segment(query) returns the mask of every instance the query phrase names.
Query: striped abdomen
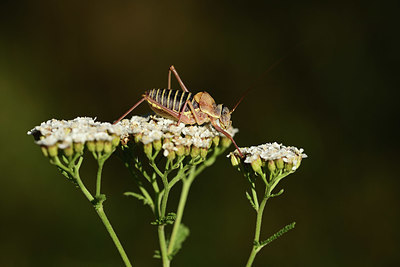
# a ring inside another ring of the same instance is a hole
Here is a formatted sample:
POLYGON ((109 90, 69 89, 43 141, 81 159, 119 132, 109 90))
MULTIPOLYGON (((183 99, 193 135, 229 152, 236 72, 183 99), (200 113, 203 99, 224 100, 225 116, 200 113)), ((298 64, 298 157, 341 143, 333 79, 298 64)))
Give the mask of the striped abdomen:
MULTIPOLYGON (((193 98, 194 94, 180 90, 166 89, 152 89, 145 92, 145 95, 164 107, 177 112, 181 112, 184 105, 187 100, 192 102, 194 108, 197 109, 199 108, 198 104, 193 98)), ((183 112, 187 112, 190 111, 188 104, 183 112)))

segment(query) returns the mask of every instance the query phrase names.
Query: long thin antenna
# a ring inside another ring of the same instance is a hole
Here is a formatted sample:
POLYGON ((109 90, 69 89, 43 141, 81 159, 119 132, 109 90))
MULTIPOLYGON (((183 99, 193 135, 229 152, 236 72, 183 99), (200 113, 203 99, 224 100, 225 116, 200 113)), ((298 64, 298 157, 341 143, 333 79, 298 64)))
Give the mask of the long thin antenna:
POLYGON ((283 56, 276 61, 265 71, 259 76, 258 77, 245 92, 234 107, 232 109, 230 112, 231 114, 234 111, 244 98, 253 88, 259 80, 272 70, 278 65, 285 59, 290 55, 300 46, 306 42, 307 41, 302 41, 297 44, 291 49, 283 56))

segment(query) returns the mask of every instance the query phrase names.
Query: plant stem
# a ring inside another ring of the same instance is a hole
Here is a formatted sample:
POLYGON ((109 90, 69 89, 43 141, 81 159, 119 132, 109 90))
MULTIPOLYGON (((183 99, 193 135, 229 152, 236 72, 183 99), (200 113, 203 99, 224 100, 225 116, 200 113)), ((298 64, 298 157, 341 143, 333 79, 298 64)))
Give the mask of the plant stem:
POLYGON ((106 215, 104 211, 103 206, 102 204, 95 205, 95 209, 112 239, 116 247, 119 252, 121 257, 125 264, 125 266, 130 267, 132 266, 121 244, 106 215))
MULTIPOLYGON (((106 215, 104 211, 102 202, 97 202, 90 192, 87 189, 83 183, 80 177, 79 170, 83 160, 83 157, 80 157, 78 163, 74 166, 71 165, 68 171, 75 180, 82 192, 85 196, 92 204, 107 230, 111 237, 116 247, 120 254, 122 259, 127 267, 131 267, 132 266, 121 244, 106 215)), ((98 161, 99 167, 97 174, 96 189, 96 197, 100 196, 100 186, 102 169, 105 159, 98 161)), ((60 166, 61 163, 57 160, 55 165, 60 166)), ((66 168, 65 165, 62 169, 66 168)))
POLYGON ((261 247, 258 245, 259 243, 261 228, 262 220, 264 209, 268 199, 269 199, 271 192, 271 188, 267 185, 265 194, 264 196, 257 211, 257 215, 255 232, 254 239, 253 247, 246 265, 246 267, 251 267, 257 253, 260 251, 261 247))
POLYGON ((160 247, 161 256, 163 265, 163 267, 169 267, 170 265, 170 261, 168 257, 166 240, 165 237, 165 233, 164 231, 165 225, 159 225, 158 228, 158 232, 160 247))
POLYGON ((105 161, 103 160, 99 157, 97 161, 98 161, 98 167, 96 183, 96 197, 99 197, 101 193, 101 178, 103 166, 105 161))
MULTIPOLYGON (((182 219, 183 215, 183 213, 187 199, 188 193, 193 179, 191 180, 183 180, 183 182, 181 194, 178 206, 176 217, 170 239, 168 247, 168 254, 171 254, 173 251, 176 238, 182 219)), ((195 166, 192 166, 192 170, 195 169, 195 166)))

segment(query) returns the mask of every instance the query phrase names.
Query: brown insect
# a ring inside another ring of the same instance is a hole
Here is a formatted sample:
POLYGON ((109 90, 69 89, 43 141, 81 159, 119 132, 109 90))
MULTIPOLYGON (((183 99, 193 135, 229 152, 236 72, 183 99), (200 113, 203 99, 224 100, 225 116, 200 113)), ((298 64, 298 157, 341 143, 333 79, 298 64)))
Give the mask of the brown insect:
POLYGON ((241 156, 244 156, 230 134, 224 131, 231 126, 231 115, 243 98, 241 98, 232 110, 231 110, 222 104, 217 105, 212 97, 206 92, 201 92, 193 94, 186 88, 173 65, 169 68, 168 83, 168 89, 153 89, 145 91, 142 99, 133 106, 113 124, 117 123, 129 114, 134 109, 144 101, 146 100, 149 104, 151 109, 158 115, 178 121, 177 124, 181 122, 191 125, 196 124, 201 125, 210 122, 216 130, 223 134, 232 141, 241 156), (182 90, 175 90, 171 89, 171 73, 174 74, 182 90))

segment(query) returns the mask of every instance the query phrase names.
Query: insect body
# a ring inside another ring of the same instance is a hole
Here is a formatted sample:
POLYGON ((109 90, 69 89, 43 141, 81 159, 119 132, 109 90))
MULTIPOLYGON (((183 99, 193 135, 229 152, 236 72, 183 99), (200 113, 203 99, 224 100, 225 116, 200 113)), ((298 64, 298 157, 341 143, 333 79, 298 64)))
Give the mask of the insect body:
POLYGON ((149 104, 152 110, 158 115, 178 121, 178 125, 181 121, 186 124, 196 124, 200 125, 210 122, 216 130, 222 133, 232 141, 242 157, 242 154, 239 148, 236 144, 231 135, 224 130, 231 126, 231 115, 242 99, 237 103, 235 107, 231 110, 221 104, 217 105, 212 97, 206 92, 201 92, 194 94, 188 91, 175 69, 172 65, 169 70, 168 85, 168 89, 152 89, 145 92, 142 96, 143 98, 130 109, 115 122, 116 123, 120 121, 141 103, 146 100, 149 104), (174 74, 180 85, 183 91, 170 89, 171 83, 171 72, 174 74))

